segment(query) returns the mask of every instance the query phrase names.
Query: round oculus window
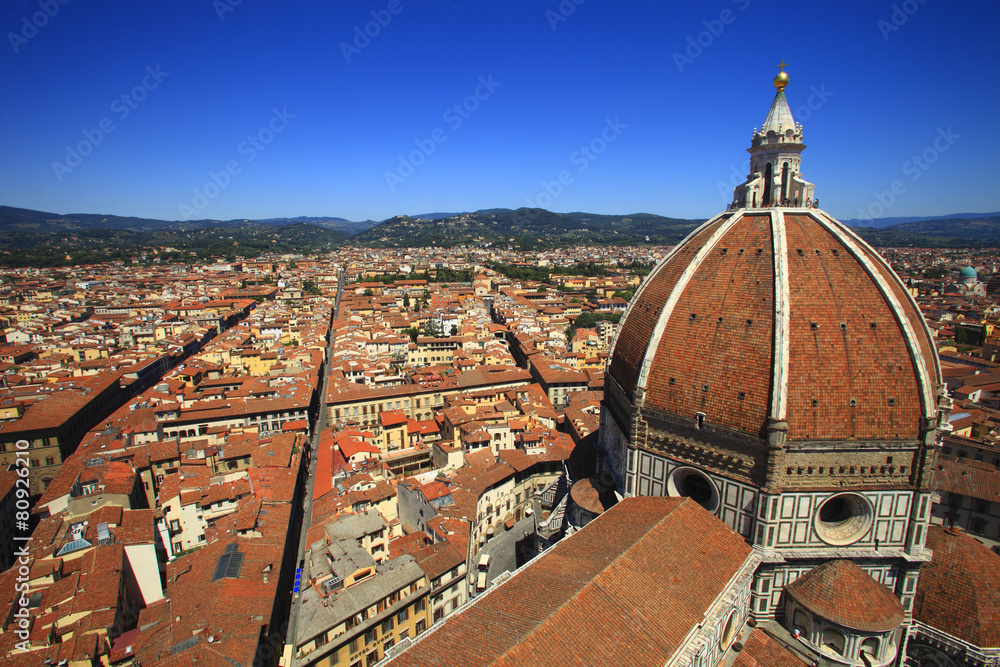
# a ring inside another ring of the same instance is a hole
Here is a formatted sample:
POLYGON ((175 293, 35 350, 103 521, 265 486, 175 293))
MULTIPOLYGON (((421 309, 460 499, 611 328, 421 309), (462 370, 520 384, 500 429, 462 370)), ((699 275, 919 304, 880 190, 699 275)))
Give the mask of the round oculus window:
POLYGON ((863 496, 852 493, 845 493, 831 496, 821 504, 815 517, 814 524, 816 532, 825 543, 835 546, 846 546, 861 540, 872 526, 874 513, 871 503, 863 496))
POLYGON ((681 467, 674 470, 669 476, 667 486, 668 495, 674 497, 687 497, 694 500, 710 512, 715 512, 720 505, 720 495, 717 487, 710 477, 696 468, 688 467, 681 467))

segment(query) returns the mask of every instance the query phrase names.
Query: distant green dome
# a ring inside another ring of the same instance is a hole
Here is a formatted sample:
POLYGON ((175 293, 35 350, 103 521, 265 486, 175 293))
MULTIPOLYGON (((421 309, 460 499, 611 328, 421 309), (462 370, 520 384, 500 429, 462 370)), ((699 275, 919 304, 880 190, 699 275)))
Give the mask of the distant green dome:
POLYGON ((978 277, 978 273, 973 267, 969 266, 962 269, 961 268, 960 275, 963 278, 974 277, 978 277))

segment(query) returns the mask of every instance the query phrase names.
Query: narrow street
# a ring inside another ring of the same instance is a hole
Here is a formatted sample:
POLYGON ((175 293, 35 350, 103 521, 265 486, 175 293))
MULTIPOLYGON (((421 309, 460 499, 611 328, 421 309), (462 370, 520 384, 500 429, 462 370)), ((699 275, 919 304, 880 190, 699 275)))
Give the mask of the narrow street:
MULTIPOLYGON (((328 426, 328 411, 325 401, 329 372, 329 365, 333 349, 333 334, 331 330, 327 347, 322 379, 320 383, 319 408, 316 421, 313 426, 308 453, 308 476, 306 481, 302 511, 300 518, 299 541, 296 563, 296 578, 305 584, 309 577, 306 555, 308 533, 311 527, 314 482, 316 474, 317 456, 316 456, 320 435, 328 426)), ((294 590, 289 592, 292 597, 285 643, 286 647, 290 646, 294 656, 294 641, 301 598, 294 590)), ((345 281, 345 274, 342 268, 339 274, 338 285, 332 320, 337 320, 345 281)))

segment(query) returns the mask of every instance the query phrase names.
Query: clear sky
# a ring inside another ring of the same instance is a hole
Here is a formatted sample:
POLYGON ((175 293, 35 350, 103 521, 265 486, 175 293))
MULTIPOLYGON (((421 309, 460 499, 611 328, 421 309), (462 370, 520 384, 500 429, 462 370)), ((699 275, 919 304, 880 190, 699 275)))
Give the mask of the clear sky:
POLYGON ((99 3, 76 0, 5 0, 0 8, 4 38, 0 48, 0 204, 64 213, 102 213, 162 218, 259 218, 309 215, 381 220, 393 215, 539 205, 551 210, 709 217, 731 200, 731 186, 745 176, 751 131, 761 125, 774 95, 772 80, 782 59, 788 62, 788 101, 806 136, 802 175, 814 184, 823 208, 841 218, 924 215, 1000 211, 1000 113, 1000 10, 995 2, 924 0, 819 3, 722 0, 692 3, 628 0, 151 0, 99 3))

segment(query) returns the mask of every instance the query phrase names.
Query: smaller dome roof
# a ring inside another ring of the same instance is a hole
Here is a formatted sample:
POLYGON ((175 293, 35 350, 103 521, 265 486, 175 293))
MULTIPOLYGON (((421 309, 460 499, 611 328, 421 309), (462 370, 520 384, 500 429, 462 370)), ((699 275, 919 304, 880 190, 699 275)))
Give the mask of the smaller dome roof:
POLYGON ((570 491, 571 499, 581 508, 598 516, 619 502, 614 492, 613 480, 609 481, 596 476, 588 479, 582 479, 574 483, 570 491))
POLYGON ((978 277, 977 271, 973 267, 969 266, 961 269, 960 274, 962 278, 969 277, 978 277))
POLYGON ((858 631, 879 633, 892 631, 904 621, 904 610, 899 599, 851 560, 832 560, 812 569, 785 589, 788 594, 810 612, 843 627, 858 631))

